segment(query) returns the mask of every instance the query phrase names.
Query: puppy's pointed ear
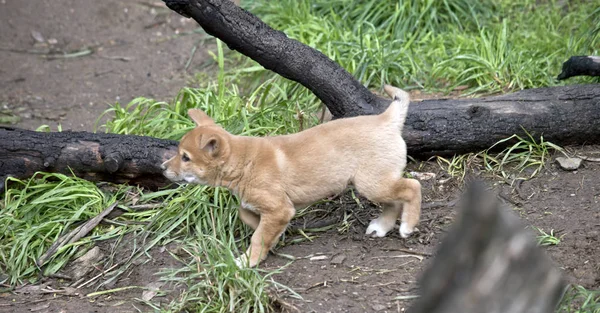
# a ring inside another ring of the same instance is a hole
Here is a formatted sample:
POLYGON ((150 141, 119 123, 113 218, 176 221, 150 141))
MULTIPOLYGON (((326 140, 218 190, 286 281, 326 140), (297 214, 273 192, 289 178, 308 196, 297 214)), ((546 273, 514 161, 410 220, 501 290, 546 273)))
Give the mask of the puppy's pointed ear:
POLYGON ((196 123, 197 126, 205 126, 215 124, 213 120, 205 113, 201 110, 197 109, 190 109, 189 111, 188 109, 188 114, 192 120, 196 123))
POLYGON ((209 154, 212 157, 217 157, 222 151, 222 145, 223 141, 221 137, 217 135, 211 134, 213 135, 203 135, 200 139, 199 148, 209 154))

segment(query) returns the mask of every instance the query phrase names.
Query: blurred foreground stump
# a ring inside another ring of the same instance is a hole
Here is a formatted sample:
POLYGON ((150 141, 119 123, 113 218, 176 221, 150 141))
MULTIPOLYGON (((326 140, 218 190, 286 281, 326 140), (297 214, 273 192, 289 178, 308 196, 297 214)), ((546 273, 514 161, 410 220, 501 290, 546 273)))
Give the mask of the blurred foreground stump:
POLYGON ((408 312, 413 313, 448 313, 452 312, 471 313, 543 313, 554 312, 566 287, 561 273, 541 249, 536 244, 533 237, 523 226, 517 217, 501 206, 500 202, 480 184, 472 183, 463 199, 462 210, 447 236, 442 242, 434 259, 420 280, 420 296, 408 312))

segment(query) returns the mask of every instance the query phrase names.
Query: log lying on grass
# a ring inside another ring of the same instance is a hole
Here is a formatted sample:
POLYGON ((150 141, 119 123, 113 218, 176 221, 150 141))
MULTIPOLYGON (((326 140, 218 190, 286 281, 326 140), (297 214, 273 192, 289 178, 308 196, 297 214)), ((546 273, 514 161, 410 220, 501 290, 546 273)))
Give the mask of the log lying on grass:
POLYGON ((566 286, 561 274, 541 249, 537 248, 532 236, 522 225, 517 217, 501 206, 499 202, 479 184, 472 184, 465 195, 462 212, 441 244, 433 261, 420 279, 420 297, 407 312, 414 313, 429 313, 456 312, 473 313, 477 312, 496 313, 540 313, 553 312, 566 286))
POLYGON ((27 178, 39 171, 69 174, 72 173, 81 178, 92 181, 102 181, 135 184, 155 189, 169 184, 168 180, 162 176, 160 164, 175 154, 177 142, 149 137, 127 135, 103 134, 97 134, 85 132, 37 132, 20 129, 0 127, 0 184, 4 185, 6 177, 27 178))
MULTIPOLYGON (((417 157, 427 157, 433 155, 449 155, 486 149, 498 141, 514 134, 523 134, 522 126, 538 139, 542 133, 545 140, 559 145, 600 143, 600 85, 586 85, 533 89, 495 97, 461 100, 429 100, 412 103, 403 132, 410 156, 417 157)), ((148 137, 80 132, 44 133, 11 128, 0 128, 0 179, 9 176, 20 178, 29 177, 37 171, 68 173, 72 170, 77 176, 93 181, 107 181, 121 183, 131 183, 153 188, 163 186, 169 182, 161 176, 160 164, 175 153, 177 142, 148 137)))
POLYGON ((537 141, 542 135, 545 140, 562 146, 600 143, 600 84, 592 84, 531 89, 493 97, 453 100, 433 100, 411 103, 403 132, 403 136, 407 142, 409 154, 415 156, 450 155, 458 153, 477 152, 490 147, 500 140, 516 134, 526 138, 526 130, 537 141))

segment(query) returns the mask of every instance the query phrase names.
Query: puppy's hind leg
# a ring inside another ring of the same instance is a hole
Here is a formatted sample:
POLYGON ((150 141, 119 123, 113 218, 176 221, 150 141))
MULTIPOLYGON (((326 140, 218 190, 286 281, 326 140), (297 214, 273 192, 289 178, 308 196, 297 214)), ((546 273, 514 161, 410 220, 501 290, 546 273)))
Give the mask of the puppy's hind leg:
POLYGON ((382 237, 386 236, 388 232, 394 228, 396 221, 400 215, 402 207, 400 203, 391 202, 393 203, 386 203, 382 204, 383 210, 382 214, 378 218, 371 221, 366 231, 366 235, 370 235, 373 237, 382 237))
POLYGON ((418 180, 412 179, 401 178, 386 186, 382 184, 368 184, 369 188, 363 191, 358 190, 370 200, 375 202, 386 203, 382 215, 378 218, 372 221, 367 230, 367 235, 373 234, 377 237, 382 237, 393 228, 396 220, 402 211, 401 217, 400 236, 406 239, 414 230, 419 221, 421 210, 421 186, 418 180))
POLYGON ((407 238, 414 230, 419 221, 421 212, 421 203, 422 199, 421 190, 421 185, 419 181, 415 179, 411 179, 401 178, 396 185, 396 193, 399 200, 403 202, 403 208, 401 218, 401 225, 399 231, 402 238, 407 238))

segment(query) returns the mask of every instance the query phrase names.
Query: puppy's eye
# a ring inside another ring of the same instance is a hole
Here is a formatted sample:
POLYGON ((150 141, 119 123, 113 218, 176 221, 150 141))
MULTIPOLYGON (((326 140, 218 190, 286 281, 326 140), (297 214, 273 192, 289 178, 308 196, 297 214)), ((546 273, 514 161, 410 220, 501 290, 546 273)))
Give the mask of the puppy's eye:
POLYGON ((183 154, 181 158, 181 159, 183 162, 187 162, 190 161, 189 156, 188 158, 187 154, 183 154))

